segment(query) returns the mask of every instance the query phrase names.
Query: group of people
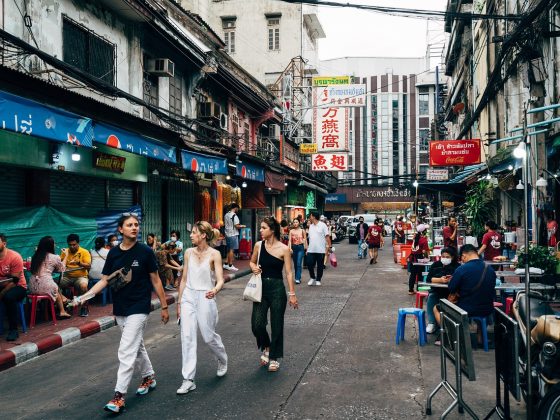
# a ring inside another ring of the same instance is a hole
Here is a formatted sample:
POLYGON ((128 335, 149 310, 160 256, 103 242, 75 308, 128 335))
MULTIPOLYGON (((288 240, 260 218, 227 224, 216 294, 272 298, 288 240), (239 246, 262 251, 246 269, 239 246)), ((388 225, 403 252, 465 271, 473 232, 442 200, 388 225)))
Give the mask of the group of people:
POLYGON ((358 259, 366 258, 366 248, 369 254, 370 264, 377 264, 378 250, 384 245, 385 227, 384 221, 380 218, 376 218, 372 226, 368 226, 363 217, 359 217, 357 226, 356 227, 355 235, 358 245, 358 259))

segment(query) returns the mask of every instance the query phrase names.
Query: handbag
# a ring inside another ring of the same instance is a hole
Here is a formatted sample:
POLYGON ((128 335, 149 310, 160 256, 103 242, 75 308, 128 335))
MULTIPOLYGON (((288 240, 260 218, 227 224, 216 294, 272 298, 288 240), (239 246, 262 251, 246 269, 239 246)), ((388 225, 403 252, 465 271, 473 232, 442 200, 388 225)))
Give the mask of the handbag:
MULTIPOLYGON (((447 298, 447 300, 454 304, 458 303, 460 296, 459 292, 453 292, 455 293, 450 293, 447 298)), ((481 277, 479 281, 475 287, 471 290, 471 293, 474 293, 481 285, 483 280, 484 280, 488 265, 485 264, 481 277)))
MULTIPOLYGON (((261 274, 255 274, 253 273, 250 278, 244 290, 243 295, 243 300, 248 300, 253 302, 260 303, 262 299, 262 281, 261 274)), ((264 246, 264 241, 261 241, 258 253, 257 261, 257 265, 259 265, 261 247, 264 246)))
POLYGON ((108 285, 111 287, 112 291, 116 292, 122 289, 132 281, 132 272, 131 265, 136 257, 136 252, 132 252, 127 259, 123 267, 113 272, 107 279, 108 285))
POLYGON ((329 257, 329 260, 332 267, 337 267, 337 260, 336 256, 334 252, 332 252, 329 257))

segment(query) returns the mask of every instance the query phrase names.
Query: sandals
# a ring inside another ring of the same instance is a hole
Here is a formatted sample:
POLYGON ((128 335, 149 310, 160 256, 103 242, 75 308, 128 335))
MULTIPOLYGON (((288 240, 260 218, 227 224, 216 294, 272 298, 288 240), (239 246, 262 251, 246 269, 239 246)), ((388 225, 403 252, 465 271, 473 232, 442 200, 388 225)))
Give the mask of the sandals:
POLYGON ((263 351, 262 355, 260 357, 260 366, 267 366, 269 363, 269 351, 263 351))
POLYGON ((268 371, 271 372, 276 372, 279 370, 280 366, 279 362, 276 360, 271 360, 269 363, 268 367, 268 371))
POLYGON ((73 316, 69 314, 59 314, 58 313, 57 318, 61 320, 64 319, 69 319, 73 316))

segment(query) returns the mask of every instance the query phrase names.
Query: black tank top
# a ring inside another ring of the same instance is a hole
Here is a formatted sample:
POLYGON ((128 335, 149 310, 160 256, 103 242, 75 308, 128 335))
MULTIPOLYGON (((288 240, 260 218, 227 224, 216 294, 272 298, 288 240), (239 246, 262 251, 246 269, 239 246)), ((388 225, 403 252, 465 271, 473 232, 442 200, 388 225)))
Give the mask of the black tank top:
POLYGON ((262 270, 261 276, 264 278, 270 278, 283 279, 283 269, 284 261, 276 257, 267 252, 266 247, 264 241, 262 241, 261 246, 259 264, 262 270))

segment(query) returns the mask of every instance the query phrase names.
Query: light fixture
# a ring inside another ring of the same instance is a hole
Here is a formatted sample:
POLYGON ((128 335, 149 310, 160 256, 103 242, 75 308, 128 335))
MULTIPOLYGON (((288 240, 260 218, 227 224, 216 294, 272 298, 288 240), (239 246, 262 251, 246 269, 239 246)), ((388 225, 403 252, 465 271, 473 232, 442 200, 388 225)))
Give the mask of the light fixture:
POLYGON ((537 181, 536 181, 535 185, 538 187, 546 187, 547 185, 547 180, 541 175, 537 181))
POLYGON ((508 170, 511 170, 509 171, 513 170, 513 165, 508 165, 508 170))
POLYGON ((417 180, 415 180, 412 185, 413 185, 413 187, 417 188, 419 185, 417 180))
POLYGON ((244 181, 243 180, 242 187, 242 188, 246 188, 247 187, 247 183, 244 181))
POLYGON ((159 173, 158 169, 154 169, 152 172, 152 175, 157 176, 159 175, 159 173))
POLYGON ((288 183, 286 182, 284 182, 284 186, 288 186, 288 183))
POLYGON ((513 156, 518 159, 521 159, 526 157, 526 145, 524 141, 523 141, 518 144, 518 145, 514 150, 513 152, 513 156))
POLYGON ((272 188, 270 187, 268 187, 268 191, 272 191, 272 188))
POLYGON ((231 180, 231 176, 230 175, 226 175, 226 180, 229 180, 227 181, 231 180))
POLYGON ((519 182, 516 187, 517 190, 523 190, 524 188, 524 186, 521 180, 519 180, 519 182))
POLYGON ((75 147, 73 152, 71 156, 72 161, 79 162, 81 158, 81 156, 78 152, 78 151, 77 147, 75 147))

